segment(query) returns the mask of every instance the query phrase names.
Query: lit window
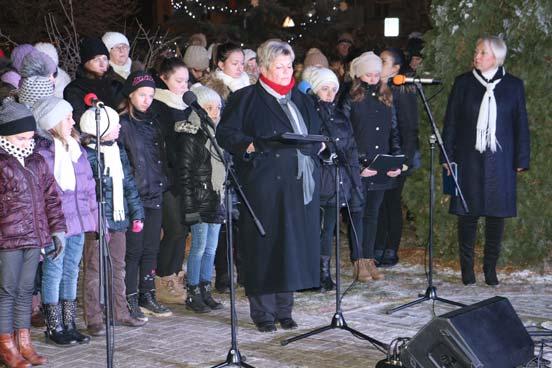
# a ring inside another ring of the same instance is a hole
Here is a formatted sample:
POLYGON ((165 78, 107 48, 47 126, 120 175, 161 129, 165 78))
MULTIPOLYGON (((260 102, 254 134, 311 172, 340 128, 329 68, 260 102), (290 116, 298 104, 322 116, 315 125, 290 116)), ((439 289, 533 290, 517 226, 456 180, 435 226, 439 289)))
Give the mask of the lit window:
POLYGON ((399 34, 399 18, 385 18, 384 27, 384 36, 387 37, 397 37, 399 34))

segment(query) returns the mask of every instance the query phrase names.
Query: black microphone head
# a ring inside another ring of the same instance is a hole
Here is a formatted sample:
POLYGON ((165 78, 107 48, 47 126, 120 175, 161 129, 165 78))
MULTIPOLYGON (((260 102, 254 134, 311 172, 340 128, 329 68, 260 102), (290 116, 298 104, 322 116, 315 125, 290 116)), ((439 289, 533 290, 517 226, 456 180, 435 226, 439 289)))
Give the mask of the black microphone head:
POLYGON ((196 102, 197 102, 197 97, 192 91, 189 91, 185 92, 182 98, 183 101, 186 105, 191 106, 196 102))

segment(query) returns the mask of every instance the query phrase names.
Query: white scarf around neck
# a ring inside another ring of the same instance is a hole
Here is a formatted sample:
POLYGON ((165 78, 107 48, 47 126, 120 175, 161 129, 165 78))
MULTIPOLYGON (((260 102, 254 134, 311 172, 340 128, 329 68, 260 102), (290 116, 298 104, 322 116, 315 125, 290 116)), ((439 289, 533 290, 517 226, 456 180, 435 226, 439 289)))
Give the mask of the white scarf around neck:
POLYGON ((183 95, 178 95, 174 93, 167 89, 156 88, 154 96, 154 99, 159 101, 163 103, 172 108, 180 110, 185 110, 189 106, 184 103, 182 99, 183 95))
POLYGON ((130 57, 129 57, 124 65, 118 65, 109 60, 109 63, 112 67, 115 73, 121 76, 122 78, 127 79, 131 72, 132 61, 130 57))
POLYGON ((494 93, 494 89, 501 80, 500 78, 492 82, 485 81, 474 68, 472 72, 474 76, 486 89, 481 102, 477 123, 476 134, 476 140, 475 149, 481 153, 485 152, 487 148, 490 148, 491 152, 496 152, 497 144, 500 148, 500 145, 496 138, 497 105, 494 93))
POLYGON ((250 85, 250 80, 248 74, 244 72, 237 78, 232 77, 226 74, 222 70, 218 69, 215 72, 215 78, 222 80, 225 85, 233 92, 250 85))
POLYGON ((82 154, 79 143, 72 137, 66 138, 68 150, 66 150, 66 146, 58 139, 54 137, 54 171, 53 173, 57 183, 62 190, 65 191, 69 190, 74 192, 76 185, 76 178, 73 163, 76 163, 82 154))

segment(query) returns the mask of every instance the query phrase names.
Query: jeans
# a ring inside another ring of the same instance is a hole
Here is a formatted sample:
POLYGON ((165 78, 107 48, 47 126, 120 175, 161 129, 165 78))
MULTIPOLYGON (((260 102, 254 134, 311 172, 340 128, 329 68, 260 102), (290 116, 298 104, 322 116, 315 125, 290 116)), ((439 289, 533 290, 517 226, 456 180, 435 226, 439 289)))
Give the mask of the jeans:
POLYGON ((10 250, 0 251, 0 334, 12 333, 16 329, 27 329, 31 326, 30 321, 31 317, 32 301, 35 280, 40 254, 40 248, 34 248, 30 249, 10 250))
MULTIPOLYGON (((42 266, 42 300, 43 304, 56 304, 61 300, 75 300, 77 296, 77 285, 79 270, 79 264, 82 256, 84 243, 84 233, 66 238, 66 245, 59 257, 54 261, 49 257, 45 257, 42 266)), ((55 246, 51 245, 45 248, 46 253, 53 250, 55 246)))
POLYGON ((192 239, 190 252, 187 264, 187 281, 189 285, 197 285, 201 282, 210 282, 212 275, 215 255, 218 243, 219 232, 222 224, 199 223, 191 226, 192 239))

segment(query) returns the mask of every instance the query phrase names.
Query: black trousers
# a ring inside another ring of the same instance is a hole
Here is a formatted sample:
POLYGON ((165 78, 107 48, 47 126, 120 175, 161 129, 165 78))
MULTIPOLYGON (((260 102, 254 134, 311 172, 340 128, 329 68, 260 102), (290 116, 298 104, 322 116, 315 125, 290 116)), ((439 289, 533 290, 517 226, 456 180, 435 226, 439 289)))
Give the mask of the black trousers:
POLYGON ((332 247, 337 221, 336 207, 328 206, 321 206, 321 256, 331 256, 332 252, 332 247))
MULTIPOLYGON (((462 279, 464 283, 470 283, 475 282, 474 267, 474 251, 477 234, 477 229, 479 217, 475 216, 458 216, 458 236, 460 260, 462 275, 462 279)), ((498 217, 485 217, 485 238, 483 266, 485 270, 494 271, 500 254, 501 247, 501 243, 503 236, 505 224, 505 219, 498 217)))
MULTIPOLYGON (((219 240, 215 256, 216 285, 227 286, 229 285, 228 268, 228 252, 226 240, 227 238, 227 225, 223 223, 219 236, 219 240)), ((237 221, 233 220, 232 225, 233 232, 232 235, 233 244, 232 245, 234 262, 238 271, 238 282, 239 280, 239 272, 240 260, 237 245, 238 233, 239 229, 237 225, 237 221)))
POLYGON ((182 270, 182 266, 185 258, 186 237, 189 231, 189 227, 181 223, 180 198, 168 191, 164 193, 163 202, 163 211, 162 226, 164 235, 161 241, 157 261, 157 275, 162 277, 169 276, 182 270))
POLYGON ((0 334, 6 334, 11 333, 16 329, 28 329, 31 325, 30 321, 31 317, 32 301, 36 273, 40 255, 40 248, 34 248, 32 249, 10 250, 0 251, 0 334))
POLYGON ((291 318, 294 299, 293 296, 293 292, 285 292, 281 293, 276 293, 256 295, 250 295, 248 296, 250 307, 250 316, 254 323, 271 322, 286 318, 291 318))
POLYGON ((374 247, 376 236, 378 221, 379 209, 384 197, 385 190, 367 190, 367 184, 363 183, 364 187, 364 206, 362 212, 355 212, 351 214, 353 228, 349 227, 349 242, 351 249, 351 261, 361 258, 374 259, 374 247))
POLYGON ((392 189, 386 190, 384 196, 379 212, 377 230, 375 244, 375 249, 383 251, 387 249, 391 250, 398 251, 401 241, 403 224, 402 207, 402 203, 401 199, 406 177, 404 175, 398 178, 398 186, 392 189))
POLYGON ((162 209, 144 208, 145 213, 144 226, 142 232, 134 233, 129 229, 126 233, 125 274, 126 294, 128 295, 141 291, 147 291, 155 289, 154 279, 155 279, 160 241, 160 236, 162 221, 162 209))

